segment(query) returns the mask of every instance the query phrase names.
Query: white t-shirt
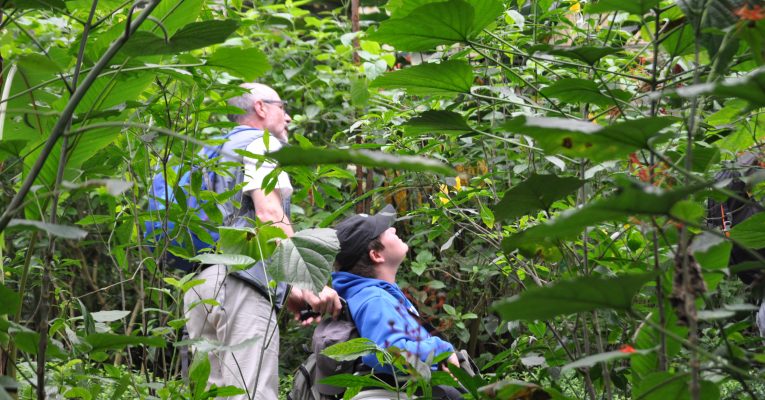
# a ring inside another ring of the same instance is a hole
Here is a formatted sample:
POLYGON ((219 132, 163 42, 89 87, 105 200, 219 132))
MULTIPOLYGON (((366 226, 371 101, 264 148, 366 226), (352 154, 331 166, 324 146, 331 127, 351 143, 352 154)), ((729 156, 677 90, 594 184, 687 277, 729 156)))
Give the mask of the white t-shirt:
MULTIPOLYGON (((270 161, 265 161, 258 165, 259 161, 249 157, 244 157, 244 182, 243 193, 247 194, 253 190, 262 188, 265 177, 275 169, 276 165, 270 161)), ((246 147, 246 151, 256 154, 263 154, 276 151, 283 147, 282 143, 271 135, 267 148, 263 137, 256 139, 246 147)), ((282 198, 292 195, 293 189, 290 180, 286 172, 282 171, 278 175, 277 182, 275 188, 282 198)))

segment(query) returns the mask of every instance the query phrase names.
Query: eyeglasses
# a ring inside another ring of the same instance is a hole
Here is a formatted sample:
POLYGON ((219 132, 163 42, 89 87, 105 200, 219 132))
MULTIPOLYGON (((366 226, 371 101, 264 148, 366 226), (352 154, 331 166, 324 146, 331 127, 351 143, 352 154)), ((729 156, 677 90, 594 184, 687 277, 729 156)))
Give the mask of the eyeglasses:
POLYGON ((286 114, 287 112, 287 107, 289 103, 287 101, 279 100, 273 100, 263 99, 261 100, 263 103, 272 104, 277 104, 286 114))

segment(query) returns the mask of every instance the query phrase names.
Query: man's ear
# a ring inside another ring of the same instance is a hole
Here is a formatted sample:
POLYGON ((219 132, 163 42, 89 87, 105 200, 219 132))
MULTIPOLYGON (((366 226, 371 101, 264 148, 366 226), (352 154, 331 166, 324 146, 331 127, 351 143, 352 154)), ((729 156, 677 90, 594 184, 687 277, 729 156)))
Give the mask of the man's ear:
POLYGON ((375 250, 370 250, 369 253, 369 257, 372 262, 377 264, 382 263, 385 261, 384 256, 379 251, 375 250))
POLYGON ((262 119, 265 119, 266 115, 266 112, 265 107, 263 102, 259 100, 255 100, 252 105, 254 111, 257 116, 262 119))

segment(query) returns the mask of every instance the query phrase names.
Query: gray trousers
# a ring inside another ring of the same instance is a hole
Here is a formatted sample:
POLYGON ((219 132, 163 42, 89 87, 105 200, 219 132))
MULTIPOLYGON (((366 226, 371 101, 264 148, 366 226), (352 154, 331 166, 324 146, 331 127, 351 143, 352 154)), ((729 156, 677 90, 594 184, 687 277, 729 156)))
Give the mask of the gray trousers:
POLYGON ((278 379, 279 333, 275 312, 270 302, 248 285, 235 278, 227 277, 227 268, 222 265, 214 265, 203 270, 195 279, 204 279, 205 282, 190 289, 184 296, 184 305, 185 315, 188 320, 186 326, 191 339, 201 338, 205 340, 193 346, 194 352, 207 353, 211 364, 211 372, 207 383, 219 386, 235 386, 246 390, 247 394, 228 398, 237 400, 252 399, 273 400, 278 398, 278 379), (216 345, 228 346, 224 349, 216 348, 216 345))

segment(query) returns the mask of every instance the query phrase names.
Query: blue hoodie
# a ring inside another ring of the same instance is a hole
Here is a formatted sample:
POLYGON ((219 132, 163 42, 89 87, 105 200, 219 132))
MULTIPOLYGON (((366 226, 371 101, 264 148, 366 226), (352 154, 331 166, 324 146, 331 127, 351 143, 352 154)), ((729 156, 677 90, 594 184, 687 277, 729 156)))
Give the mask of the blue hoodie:
MULTIPOLYGON (((454 348, 451 344, 435 336, 431 336, 410 313, 420 315, 398 286, 382 280, 363 277, 346 272, 336 272, 332 274, 332 287, 346 300, 360 336, 371 340, 384 349, 393 346, 418 356, 420 360, 425 361, 431 353, 435 356, 447 352, 453 352, 454 348)), ((390 365, 381 365, 373 353, 362 357, 363 362, 377 372, 393 373, 390 365)))

